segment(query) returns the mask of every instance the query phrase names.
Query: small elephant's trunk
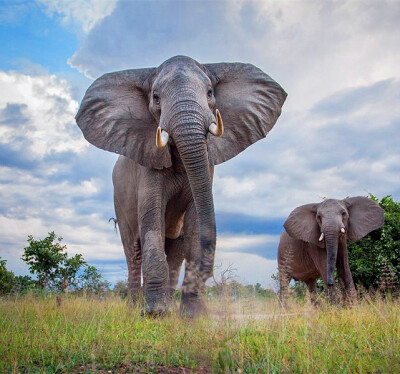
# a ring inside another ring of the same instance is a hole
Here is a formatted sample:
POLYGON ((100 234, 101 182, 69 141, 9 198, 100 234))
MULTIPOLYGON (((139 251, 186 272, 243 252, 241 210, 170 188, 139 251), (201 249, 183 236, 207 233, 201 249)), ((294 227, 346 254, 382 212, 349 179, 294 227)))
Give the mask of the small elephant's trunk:
POLYGON ((323 230, 325 239, 327 254, 327 269, 326 267, 327 275, 327 286, 331 287, 335 284, 334 273, 336 266, 337 257, 338 249, 338 243, 339 237, 335 230, 328 230, 323 230))

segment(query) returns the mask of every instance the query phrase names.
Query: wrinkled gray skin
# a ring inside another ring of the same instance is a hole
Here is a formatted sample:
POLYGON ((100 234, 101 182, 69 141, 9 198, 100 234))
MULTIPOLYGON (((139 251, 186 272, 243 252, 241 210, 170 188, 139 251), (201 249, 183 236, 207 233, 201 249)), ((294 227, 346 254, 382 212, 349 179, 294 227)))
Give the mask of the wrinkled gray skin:
POLYGON ((143 275, 146 312, 160 314, 168 310, 170 301, 177 284, 182 263, 185 258, 185 274, 182 290, 181 312, 189 316, 197 316, 205 310, 202 299, 205 282, 212 274, 216 241, 216 229, 212 191, 213 166, 230 159, 256 141, 265 137, 279 117, 286 95, 282 88, 267 75, 253 65, 236 63, 200 64, 189 57, 177 56, 166 61, 158 68, 129 70, 107 74, 97 79, 87 91, 76 118, 78 124, 87 140, 100 148, 121 154, 114 168, 113 175, 115 208, 129 271, 128 285, 131 296, 135 301, 141 286, 141 268, 143 275), (218 138, 208 131, 209 124, 216 122, 215 109, 220 111, 224 124, 224 134, 218 138), (158 125, 169 134, 168 144, 162 148, 156 148, 156 133, 158 125))
POLYGON ((334 276, 335 267, 337 269, 338 277, 345 291, 346 299, 354 299, 357 295, 349 266, 348 257, 347 240, 351 243, 360 239, 372 231, 382 226, 384 221, 384 211, 373 201, 364 197, 353 197, 342 200, 328 199, 320 203, 303 205, 293 210, 284 224, 285 231, 282 233, 278 249, 278 265, 281 294, 284 301, 287 296, 287 290, 290 279, 306 282, 312 302, 316 303, 316 282, 318 278, 322 277, 332 302, 336 295, 334 276), (320 241, 322 232, 325 237, 320 241))

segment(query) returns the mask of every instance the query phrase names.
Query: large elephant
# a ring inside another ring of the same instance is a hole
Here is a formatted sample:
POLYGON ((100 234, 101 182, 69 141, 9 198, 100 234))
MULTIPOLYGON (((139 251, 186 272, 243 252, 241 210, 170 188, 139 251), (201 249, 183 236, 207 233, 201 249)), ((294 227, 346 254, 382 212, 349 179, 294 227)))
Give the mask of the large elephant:
POLYGON ((185 258, 185 273, 182 290, 181 312, 189 316, 196 316, 205 311, 202 296, 206 280, 212 275, 216 240, 216 227, 212 191, 213 166, 230 159, 255 142, 265 137, 277 121, 286 97, 284 90, 266 74, 251 64, 231 63, 200 64, 189 57, 177 56, 164 62, 160 67, 129 70, 107 74, 97 79, 86 92, 76 119, 86 139, 97 147, 120 154, 113 171, 114 195, 115 208, 128 267, 130 296, 135 299, 141 286, 141 269, 143 275, 145 310, 153 314, 164 313, 169 307, 170 296, 176 288, 182 262, 185 258))
POLYGON ((352 299, 357 295, 349 266, 348 257, 347 240, 351 243, 360 239, 372 231, 382 226, 384 221, 384 210, 372 200, 364 197, 351 197, 343 200, 327 199, 320 203, 308 204, 298 207, 292 211, 284 224, 285 229, 281 236, 278 251, 278 265, 281 295, 285 301, 289 279, 306 282, 312 301, 316 303, 316 281, 321 276, 332 299, 335 299, 335 289, 334 272, 336 267, 339 279, 344 288, 346 297, 352 299))

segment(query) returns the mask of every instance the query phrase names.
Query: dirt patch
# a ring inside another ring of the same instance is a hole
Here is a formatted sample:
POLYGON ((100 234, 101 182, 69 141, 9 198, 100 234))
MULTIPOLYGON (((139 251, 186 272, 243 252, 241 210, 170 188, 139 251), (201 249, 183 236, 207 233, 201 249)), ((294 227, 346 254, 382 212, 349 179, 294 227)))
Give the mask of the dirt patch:
POLYGON ((125 363, 111 369, 104 369, 100 368, 98 364, 81 364, 77 366, 74 372, 79 373, 94 373, 107 374, 109 373, 114 374, 149 373, 166 374, 164 373, 173 374, 188 374, 192 373, 201 374, 211 374, 212 372, 210 368, 201 367, 199 368, 193 369, 182 367, 167 367, 161 364, 151 363, 125 363))
POLYGON ((300 312, 298 313, 282 313, 260 314, 233 314, 225 313, 215 314, 211 317, 217 320, 227 320, 241 322, 251 321, 264 320, 278 318, 293 316, 302 315, 306 314, 306 312, 300 312))
POLYGON ((283 313, 285 314, 279 313, 281 314, 235 314, 231 315, 231 318, 235 320, 260 320, 276 318, 283 317, 291 316, 295 316, 305 314, 303 313, 283 313))

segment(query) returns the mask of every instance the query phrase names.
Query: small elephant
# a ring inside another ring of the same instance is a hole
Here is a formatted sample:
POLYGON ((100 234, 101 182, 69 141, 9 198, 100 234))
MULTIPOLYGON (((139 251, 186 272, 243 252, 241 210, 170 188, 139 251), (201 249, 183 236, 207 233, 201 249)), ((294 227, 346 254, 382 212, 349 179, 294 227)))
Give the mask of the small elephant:
POLYGON ((289 282, 292 278, 298 281, 304 281, 310 293, 312 302, 316 304, 316 281, 321 276, 332 300, 336 295, 334 276, 335 267, 337 269, 338 277, 345 291, 345 296, 350 299, 356 298, 356 292, 349 265, 348 258, 347 240, 351 243, 360 239, 372 231, 381 227, 384 222, 384 210, 372 200, 364 197, 352 197, 341 200, 327 199, 320 203, 308 204, 298 207, 292 211, 284 224, 285 229, 281 236, 278 251, 278 266, 281 296, 285 302, 289 282))
POLYGON ((216 227, 212 191, 212 182, 214 166, 230 159, 255 142, 265 137, 277 121, 286 97, 284 90, 266 74, 251 64, 229 63, 200 64, 189 57, 177 56, 165 61, 160 67, 121 71, 107 74, 97 79, 86 92, 76 119, 86 139, 97 147, 120 154, 113 171, 115 209, 128 267, 128 281, 130 296, 135 300, 141 288, 141 270, 143 275, 145 311, 154 314, 164 314, 171 305, 171 296, 176 288, 182 263, 185 258, 185 272, 181 308, 183 315, 197 316, 205 310, 202 298, 206 280, 212 275, 216 240, 216 227))

